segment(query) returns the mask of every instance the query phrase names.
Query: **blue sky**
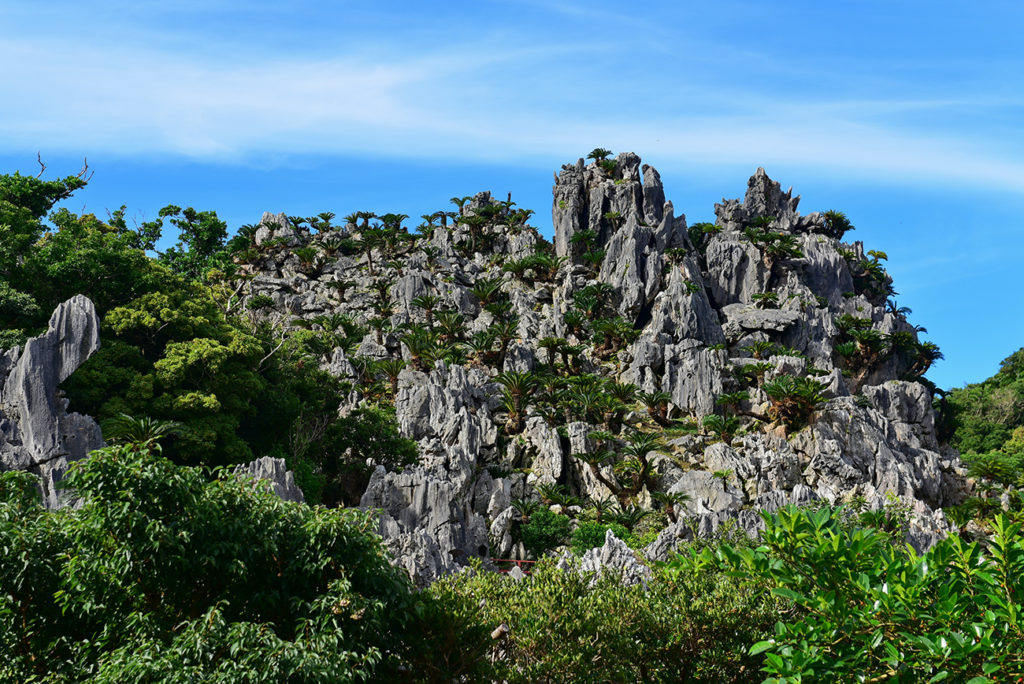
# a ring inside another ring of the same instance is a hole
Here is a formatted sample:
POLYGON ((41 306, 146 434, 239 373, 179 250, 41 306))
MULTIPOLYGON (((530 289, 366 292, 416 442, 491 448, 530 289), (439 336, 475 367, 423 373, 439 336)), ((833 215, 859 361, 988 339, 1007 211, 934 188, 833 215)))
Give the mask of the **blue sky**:
POLYGON ((1024 306, 1019 284, 1024 242, 1024 133, 1024 49, 1019 46, 1024 7, 1020 2, 801 2, 589 2, 492 1, 425 3, 420 2, 102 1, 0 4, 0 171, 35 172, 37 150, 53 175, 77 172, 85 155, 96 175, 67 206, 100 214, 126 203, 129 215, 145 220, 169 203, 216 210, 232 227, 257 221, 264 209, 302 215, 367 209, 418 215, 448 206, 448 198, 487 189, 536 210, 535 223, 549 235, 552 172, 598 146, 637 153, 662 172, 668 196, 691 221, 712 219, 714 202, 740 195, 757 165, 803 196, 802 210, 844 210, 858 228, 849 236, 888 253, 899 298, 947 356, 929 375, 944 388, 988 377, 1004 357, 1024 344, 1024 306))

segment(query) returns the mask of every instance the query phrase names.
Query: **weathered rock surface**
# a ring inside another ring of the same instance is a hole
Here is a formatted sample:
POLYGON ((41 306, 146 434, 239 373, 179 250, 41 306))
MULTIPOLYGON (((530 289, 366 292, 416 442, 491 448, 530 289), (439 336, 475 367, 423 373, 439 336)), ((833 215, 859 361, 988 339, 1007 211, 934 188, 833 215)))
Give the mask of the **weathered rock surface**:
POLYGON ((26 342, 24 346, 0 354, 0 470, 24 470, 40 475, 44 506, 57 509, 71 498, 56 486, 66 473, 70 464, 103 445, 102 435, 96 422, 84 415, 67 412, 68 401, 62 397, 58 387, 66 379, 99 348, 99 320, 92 302, 80 294, 59 305, 51 316, 47 332, 26 342))
MULTIPOLYGON (((251 268, 248 295, 268 294, 276 304, 266 316, 295 321, 333 312, 376 327, 354 348, 325 355, 322 366, 358 385, 365 359, 404 359, 409 367, 399 375, 395 407, 401 432, 418 442, 422 462, 399 473, 376 467, 360 505, 381 510, 380 531, 400 564, 421 584, 458 569, 471 556, 523 557, 519 510, 562 488, 562 494, 599 500, 615 494, 579 456, 600 448, 592 433, 615 432, 605 448, 620 462, 629 432, 693 426, 689 434, 669 436, 650 478, 631 499, 641 506, 660 508, 651 493, 686 494, 678 522, 667 526, 645 554, 660 559, 683 540, 734 526, 753 534, 763 525, 759 511, 815 501, 837 504, 856 498, 875 508, 897 500, 910 511, 908 541, 923 548, 947 530, 940 508, 962 500, 965 477, 957 456, 937 441, 929 393, 921 382, 917 332, 887 299, 890 281, 877 263, 869 269, 863 244, 842 242, 820 213, 799 214, 799 199, 760 169, 750 178, 743 198, 717 204, 715 227, 691 232, 666 197, 660 175, 630 152, 602 164, 578 162, 562 167, 553 185, 553 242, 549 274, 543 266, 512 268, 510 263, 533 257, 546 243, 505 204, 482 192, 464 200, 412 246, 383 250, 335 255, 313 272, 303 272, 289 249, 300 244, 322 247, 324 238, 292 227, 283 215, 266 214, 256 235, 262 256, 251 268), (437 308, 462 317, 463 329, 439 341, 463 350, 442 360, 424 358, 402 341, 405 329, 431 320, 414 299, 437 296, 437 308), (816 411, 798 430, 775 419, 765 384, 792 376, 821 382, 816 411), (559 367, 599 378, 597 386, 534 387, 523 400, 523 414, 513 421, 497 372, 542 372, 559 367), (600 406, 612 382, 633 384, 650 397, 668 397, 659 410, 632 401, 616 412, 600 406), (850 355, 849 319, 882 340, 899 339, 893 354, 850 355), (712 415, 739 423, 724 439, 702 424, 712 415), (496 287, 504 305, 484 301, 480 284, 496 287)), ((360 227, 349 223, 337 236, 361 241, 360 227)), ((618 563, 617 540, 607 539, 608 564, 618 563)), ((597 469, 605 480, 617 476, 610 462, 597 469)), ((357 386, 348 403, 363 401, 357 386)))
POLYGON ((593 572, 596 578, 606 573, 611 574, 627 585, 632 585, 646 582, 651 576, 651 570, 637 556, 636 552, 614 534, 611 530, 607 530, 604 545, 589 550, 583 555, 580 570, 584 572, 593 572))
POLYGON ((489 557, 490 551, 488 514, 495 516, 507 508, 508 501, 501 502, 504 482, 492 480, 487 471, 478 468, 478 458, 497 443, 497 430, 490 418, 490 378, 480 370, 469 371, 461 366, 449 368, 442 362, 430 373, 403 371, 395 408, 402 432, 419 441, 422 463, 402 472, 387 472, 382 465, 376 468, 361 502, 361 507, 381 509, 380 532, 391 550, 418 583, 427 584, 440 576, 454 571, 471 556, 489 557))
POLYGON ((258 484, 265 483, 273 493, 285 501, 305 503, 305 497, 295 481, 293 472, 288 470, 284 460, 265 456, 244 465, 237 466, 232 473, 237 477, 251 479, 258 484))

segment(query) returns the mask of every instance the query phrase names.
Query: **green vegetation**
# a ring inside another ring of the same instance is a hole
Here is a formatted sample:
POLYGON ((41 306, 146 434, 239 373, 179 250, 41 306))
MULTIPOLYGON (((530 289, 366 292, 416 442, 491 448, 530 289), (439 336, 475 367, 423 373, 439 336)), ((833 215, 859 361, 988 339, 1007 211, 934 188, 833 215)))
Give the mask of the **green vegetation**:
MULTIPOLYGON (((1009 681, 1024 674, 1024 640, 1020 620, 1024 595, 1024 539, 1019 525, 996 517, 990 544, 968 543, 953 535, 920 557, 898 541, 897 525, 871 526, 900 511, 867 517, 838 509, 785 509, 765 518, 766 528, 757 544, 709 543, 686 546, 669 562, 653 568, 647 583, 628 587, 609 574, 598 580, 542 562, 527 580, 515 582, 479 567, 416 593, 401 572, 388 564, 367 516, 359 511, 289 504, 249 481, 177 466, 160 456, 155 440, 168 426, 135 424, 134 441, 102 450, 74 466, 66 484, 84 499, 78 509, 43 511, 31 475, 11 472, 0 479, 0 616, 0 676, 10 681, 201 679, 205 681, 401 681, 411 670, 429 682, 464 677, 469 681, 754 681, 847 680, 1009 681)), ((553 512, 535 508, 529 519, 552 540, 567 537, 553 512)), ((582 523, 572 538, 581 552, 610 526, 582 523)))
POLYGON ((533 557, 538 558, 565 542, 569 535, 569 518, 555 513, 546 508, 540 508, 529 516, 529 520, 520 527, 520 538, 525 548, 533 557))
POLYGON ((967 501, 957 517, 962 523, 971 517, 988 518, 1001 509, 1000 499, 1004 494, 1009 500, 1010 510, 1019 515, 1024 509, 1024 498, 1017 489, 1024 484, 1024 348, 1015 352, 1001 362, 999 371, 992 377, 982 382, 951 390, 947 395, 936 402, 939 413, 939 428, 960 452, 970 475, 977 479, 975 496, 967 501))
POLYGON ((1024 423, 1024 348, 1003 359, 996 375, 982 382, 951 390, 943 403, 944 415, 949 422, 947 426, 953 446, 965 453, 982 453, 998 451, 1008 454, 1022 452, 1021 437, 1014 434, 1024 423))
MULTIPOLYGON (((687 454, 765 429, 783 437, 809 426, 825 402, 828 370, 809 367, 803 376, 775 370, 771 357, 804 355, 762 333, 701 348, 724 372, 715 415, 686 411, 649 379, 623 380, 643 318, 623 318, 615 288, 596 279, 605 257, 595 230, 581 230, 572 239, 578 264, 569 264, 526 224, 532 212, 501 201, 455 196, 458 211, 425 214, 417 235, 403 226, 407 215, 354 212, 338 227, 331 212, 289 219, 270 239, 246 225, 231 239, 215 212, 168 205, 156 220, 129 229, 121 209, 104 221, 53 207, 85 183, 84 174, 50 182, 17 175, 0 177, 0 348, 15 345, 43 329, 52 307, 75 293, 87 292, 101 313, 103 346, 63 387, 73 409, 99 418, 110 446, 73 467, 67 483, 83 500, 83 507, 48 513, 39 507, 30 475, 0 474, 0 654, 0 680, 187 681, 742 681, 865 680, 1000 681, 1021 676, 1022 541, 1024 466, 1024 349, 1007 359, 996 377, 940 399, 942 424, 976 480, 973 500, 949 513, 958 522, 976 519, 992 539, 971 544, 954 536, 920 558, 901 544, 907 511, 894 504, 881 510, 783 510, 768 519, 760 542, 684 541, 679 557, 653 568, 643 587, 559 570, 545 554, 568 549, 578 555, 603 543, 608 529, 633 548, 644 547, 667 524, 689 525, 688 495, 665 492, 665 468, 696 466, 687 454), (341 507, 357 503, 376 464, 395 470, 417 463, 417 444, 401 436, 393 408, 411 371, 429 371, 443 364, 486 370, 499 458, 477 467, 495 478, 529 473, 538 448, 522 435, 529 422, 546 424, 563 449, 574 444, 560 482, 515 489, 511 538, 539 562, 529 579, 513 583, 479 565, 418 592, 388 563, 370 517, 341 507), (263 455, 285 458, 312 507, 286 504, 222 468, 263 455), (302 285, 261 291, 257 276, 268 262, 302 282, 323 275, 330 304, 351 304, 347 314, 304 310, 302 285), (519 316, 523 297, 563 316, 538 334, 533 315, 519 316), (437 276, 413 298, 399 279, 414 267, 437 276), (585 476, 606 498, 583 500, 576 478, 585 476), (178 233, 175 246, 153 255, 165 225, 178 233), (476 264, 465 273, 450 269, 459 256, 476 264), (521 341, 536 349, 535 363, 525 363, 521 341), (344 380, 331 374, 341 352, 344 380), (527 247, 506 248, 516 234, 527 247)), ((897 318, 895 327, 847 314, 837 317, 833 359, 855 393, 880 369, 917 382, 942 354, 907 325, 877 251, 845 253, 856 291, 897 318)), ((839 238, 853 227, 841 212, 827 212, 814 239, 773 231, 773 217, 758 217, 742 230, 773 280, 803 256, 801 240, 839 238)), ((693 247, 666 251, 666 269, 700 258, 722 226, 695 223, 688 230, 693 247)), ((751 298, 761 310, 794 306, 768 287, 751 298)), ((588 155, 611 178, 618 169, 607 149, 588 155)), ((619 229, 630 218, 609 210, 600 230, 619 229)), ((686 293, 699 295, 703 285, 686 280, 686 293)), ((732 469, 712 476, 736 484, 732 469)))
POLYGON ((620 539, 627 541, 632 537, 631 533, 623 526, 617 523, 611 523, 603 524, 596 521, 584 521, 579 523, 577 529, 572 532, 570 546, 575 553, 581 554, 592 548, 603 546, 606 539, 606 534, 609 529, 620 539))
POLYGON ((809 377, 796 377, 789 375, 782 375, 762 386, 770 401, 768 412, 770 417, 792 430, 799 430, 807 424, 817 409, 825 400, 822 393, 826 388, 825 383, 809 377))
POLYGON ((529 581, 515 582, 482 570, 443 580, 430 587, 431 596, 457 612, 456 622, 486 625, 490 629, 498 628, 496 639, 465 640, 462 648, 474 651, 489 671, 480 673, 482 681, 506 681, 511 683, 608 681, 613 682, 758 682, 758 657, 747 654, 747 646, 768 635, 781 602, 755 586, 744 585, 719 572, 701 572, 690 575, 658 571, 648 584, 626 587, 609 575, 592 584, 589 577, 558 569, 550 560, 535 566, 529 581))
MULTIPOLYGON (((61 200, 86 183, 80 175, 52 182, 13 174, 0 178, 0 347, 14 346, 43 328, 54 306, 76 293, 88 293, 102 318, 102 348, 63 386, 74 410, 95 416, 102 424, 122 416, 177 421, 182 428, 166 440, 164 455, 179 464, 215 466, 243 462, 264 454, 286 458, 310 500, 333 504, 357 500, 369 474, 367 458, 397 468, 415 461, 415 445, 399 436, 386 404, 367 407, 342 418, 336 408, 351 387, 318 368, 335 347, 350 348, 363 332, 349 321, 320 319, 295 332, 258 314, 274 304, 268 295, 256 294, 243 306, 231 276, 237 269, 231 258, 253 250, 251 227, 227 242, 227 228, 214 212, 169 206, 161 210, 157 220, 129 229, 121 208, 106 223, 89 214, 76 216, 64 208, 45 216, 61 200), (165 220, 178 231, 178 242, 155 258, 146 255, 163 233, 165 220)), ((309 220, 325 234, 333 229, 323 215, 309 220)))
POLYGON ((0 661, 2 681, 245 681, 350 682, 401 679, 400 672, 414 663, 427 663, 431 634, 444 629, 444 617, 425 595, 414 593, 405 575, 388 563, 368 516, 357 510, 316 508, 284 502, 264 488, 220 472, 212 479, 199 469, 178 467, 158 455, 159 447, 131 443, 98 451, 72 468, 66 485, 84 499, 81 508, 50 512, 41 509, 32 476, 16 472, 0 473, 0 661))
POLYGON ((681 574, 718 569, 755 583, 769 583, 775 596, 792 602, 795 610, 777 623, 772 637, 755 643, 749 652, 763 655, 767 682, 816 681, 1014 681, 1024 674, 1024 624, 1021 619, 1024 597, 1024 542, 1019 525, 997 517, 990 544, 966 543, 954 534, 920 556, 881 530, 852 525, 841 511, 826 508, 816 511, 784 509, 771 518, 757 548, 693 548, 670 564, 681 574))

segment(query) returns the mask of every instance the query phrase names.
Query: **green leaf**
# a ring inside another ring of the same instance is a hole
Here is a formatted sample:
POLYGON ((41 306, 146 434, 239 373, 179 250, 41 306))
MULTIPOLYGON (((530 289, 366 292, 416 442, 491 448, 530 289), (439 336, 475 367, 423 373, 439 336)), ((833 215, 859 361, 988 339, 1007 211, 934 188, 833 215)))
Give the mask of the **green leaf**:
POLYGON ((786 587, 776 587, 771 590, 774 595, 797 602, 804 602, 807 600, 805 596, 793 590, 786 587))

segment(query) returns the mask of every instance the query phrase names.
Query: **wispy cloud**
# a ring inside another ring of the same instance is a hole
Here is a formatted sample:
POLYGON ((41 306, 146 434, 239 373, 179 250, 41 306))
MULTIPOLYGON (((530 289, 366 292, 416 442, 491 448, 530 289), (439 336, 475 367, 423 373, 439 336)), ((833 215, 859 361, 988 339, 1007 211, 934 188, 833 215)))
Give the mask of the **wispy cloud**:
MULTIPOLYGON (((571 157, 598 144, 682 159, 689 165, 772 163, 824 169, 837 174, 911 177, 949 184, 984 184, 1024 193, 1024 160, 1019 149, 1005 148, 973 129, 914 126, 903 119, 909 113, 934 113, 940 120, 952 112, 987 106, 976 96, 882 97, 795 95, 791 90, 722 86, 706 76, 684 79, 685 69, 675 65, 675 80, 637 68, 588 70, 587 63, 622 58, 595 51, 594 43, 570 38, 555 42, 512 41, 505 26, 500 36, 486 32, 469 38, 438 40, 431 49, 410 49, 394 41, 385 50, 366 39, 330 52, 269 43, 206 52, 182 50, 137 30, 129 43, 81 43, 69 35, 8 37, 0 44, 0 63, 26 65, 0 74, 5 103, 0 109, 0 143, 11 149, 102 150, 132 155, 173 154, 197 159, 246 161, 268 155, 361 153, 521 162, 530 158, 571 157)), ((590 21, 613 21, 571 3, 554 8, 561 14, 590 21)), ((993 97, 991 107, 1021 104, 993 97)), ((694 63, 706 70, 706 58, 695 54, 694 63)))

